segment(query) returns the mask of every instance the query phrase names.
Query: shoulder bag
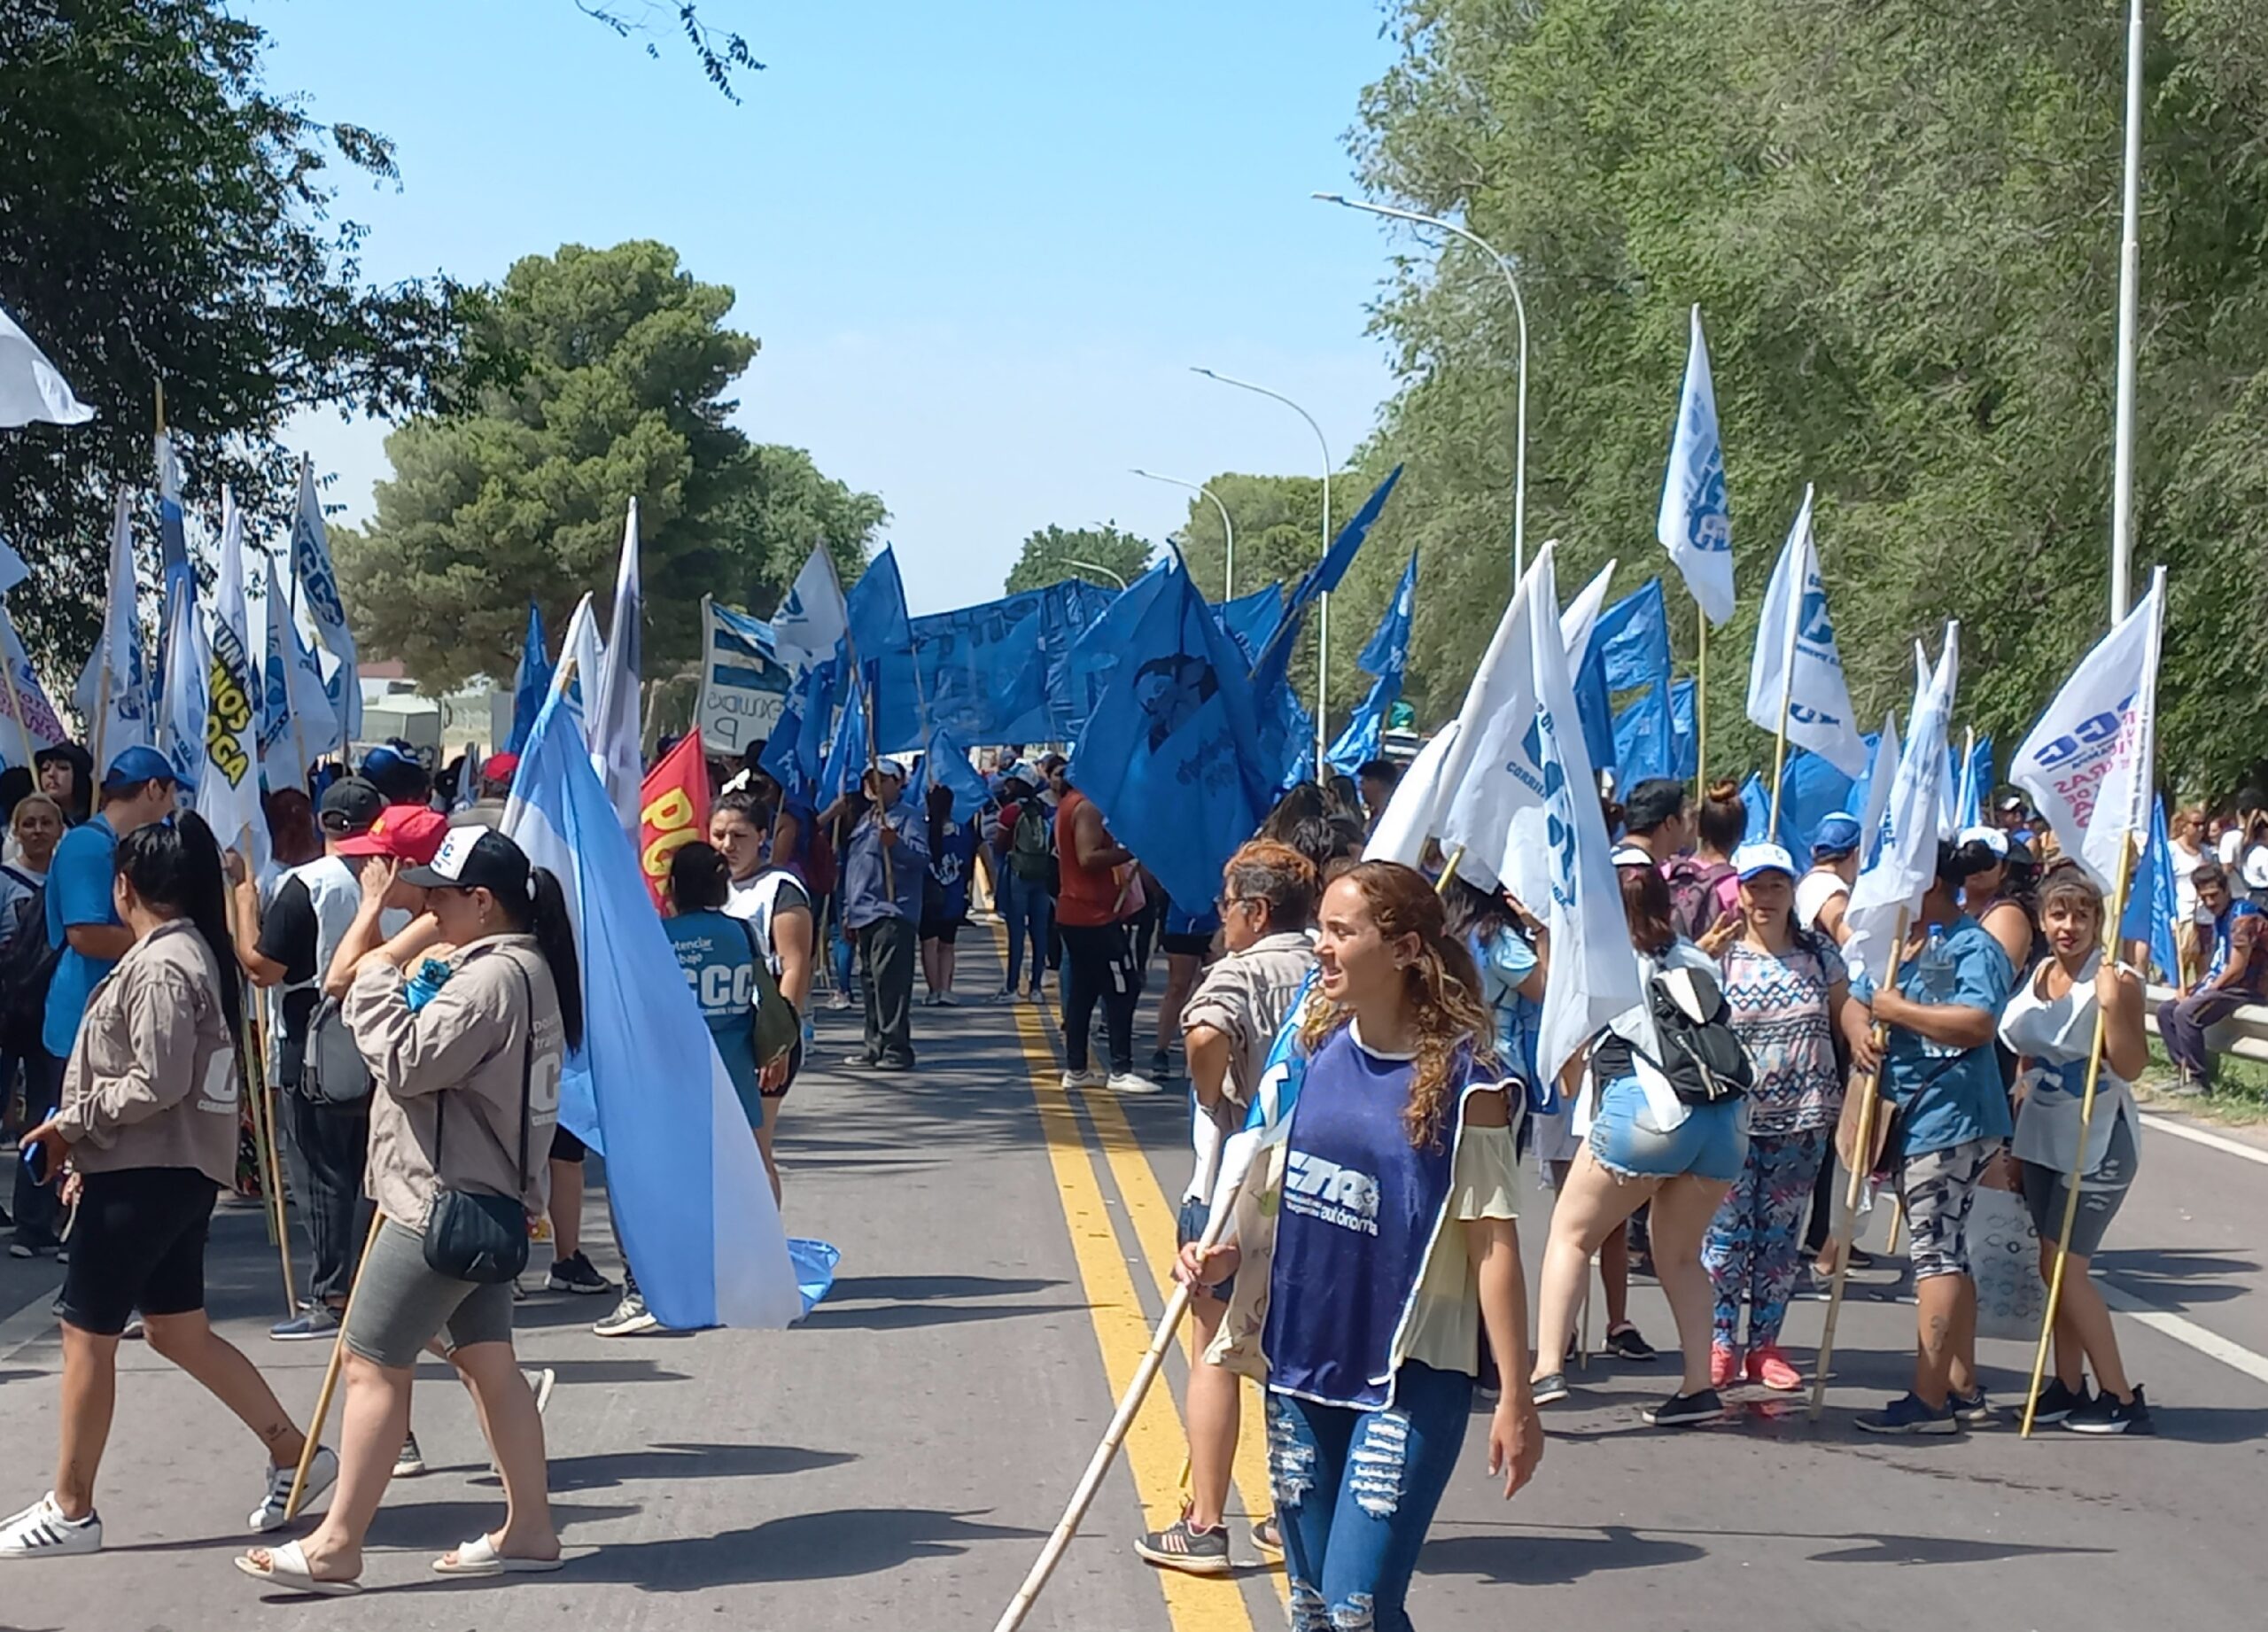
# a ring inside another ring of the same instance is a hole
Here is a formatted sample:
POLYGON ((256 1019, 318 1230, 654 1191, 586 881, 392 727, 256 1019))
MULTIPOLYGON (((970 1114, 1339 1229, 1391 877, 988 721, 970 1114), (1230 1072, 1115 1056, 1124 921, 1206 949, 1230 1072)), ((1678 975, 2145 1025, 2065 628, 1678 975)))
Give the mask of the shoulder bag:
MULTIPOLYGON (((429 1269, 451 1278, 485 1285, 513 1281, 525 1268, 529 1249, 527 1216, 521 1199, 526 1191, 530 1155, 534 1022, 532 983, 524 969, 507 957, 521 981, 527 1001, 526 1037, 524 1045, 518 1145, 518 1185, 510 1197, 455 1188, 443 1181, 436 1193, 423 1232, 423 1255, 429 1269)), ((437 1176, 441 1170, 443 1136, 449 1093, 439 1095, 433 1155, 437 1176)))

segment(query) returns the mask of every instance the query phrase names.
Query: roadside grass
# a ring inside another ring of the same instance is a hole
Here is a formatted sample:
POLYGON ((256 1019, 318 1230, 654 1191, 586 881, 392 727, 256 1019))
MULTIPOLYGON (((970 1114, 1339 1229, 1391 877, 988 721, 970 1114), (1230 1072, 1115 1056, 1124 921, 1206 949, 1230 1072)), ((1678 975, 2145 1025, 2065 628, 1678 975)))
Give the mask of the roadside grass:
POLYGON ((2149 1039, 2151 1067, 2141 1084, 2145 1098, 2157 1099, 2160 1108, 2180 1109, 2202 1120, 2233 1125, 2257 1125, 2268 1123, 2268 1066, 2227 1054, 2217 1058, 2214 1087, 2209 1094, 2196 1098, 2175 1097, 2161 1092, 2173 1078, 2171 1064, 2157 1037, 2149 1039))

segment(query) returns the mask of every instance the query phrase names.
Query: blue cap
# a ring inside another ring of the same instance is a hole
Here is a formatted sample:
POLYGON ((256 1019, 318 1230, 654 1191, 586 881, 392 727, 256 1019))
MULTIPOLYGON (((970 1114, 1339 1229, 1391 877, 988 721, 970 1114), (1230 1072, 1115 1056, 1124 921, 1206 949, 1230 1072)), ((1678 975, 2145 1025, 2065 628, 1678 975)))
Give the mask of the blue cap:
POLYGON ((104 777, 103 786, 106 789, 137 785, 153 780, 162 780, 169 783, 177 783, 178 778, 170 761, 156 750, 144 746, 135 746, 126 750, 113 758, 104 777))
POLYGON ((1821 820, 1814 833, 1812 851, 1814 858, 1839 857, 1859 850, 1861 841, 1862 830, 1859 820, 1848 812, 1838 811, 1830 813, 1821 820))

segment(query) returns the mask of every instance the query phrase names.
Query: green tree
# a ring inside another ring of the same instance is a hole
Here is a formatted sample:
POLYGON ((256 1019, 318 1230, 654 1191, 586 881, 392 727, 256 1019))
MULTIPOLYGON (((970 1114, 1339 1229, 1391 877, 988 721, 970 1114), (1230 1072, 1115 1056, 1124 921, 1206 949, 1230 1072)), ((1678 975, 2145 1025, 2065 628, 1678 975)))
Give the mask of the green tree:
POLYGON ((880 501, 822 478, 799 449, 754 447, 726 419, 736 405, 722 394, 755 356, 757 342, 723 325, 733 291, 692 279, 666 245, 635 241, 602 251, 573 245, 517 262, 497 292, 477 338, 483 350, 515 360, 515 380, 485 390, 471 412, 414 419, 386 439, 394 477, 378 486, 371 529, 335 532, 346 603, 371 651, 399 657, 428 687, 448 687, 474 673, 507 674, 517 657, 531 596, 557 629, 584 592, 605 593, 614 579, 627 499, 640 498, 647 672, 656 674, 695 652, 701 596, 768 610, 815 543, 826 542, 846 579, 855 578, 883 509, 880 501))
POLYGON ((710 24, 698 0, 637 0, 636 4, 619 4, 615 0, 574 0, 579 11, 625 39, 640 38, 649 57, 659 59, 660 47, 653 35, 673 29, 691 51, 703 74, 726 99, 736 104, 741 101, 733 77, 737 71, 762 71, 766 65, 756 59, 747 40, 738 33, 710 24))
POLYGON ((1083 577, 1110 587, 1112 576, 1130 581, 1147 567, 1153 548, 1150 542, 1118 529, 1113 522, 1101 526, 1068 530, 1052 525, 1030 533, 1023 542, 1019 559, 1006 579, 1006 592, 1012 595, 1045 587, 1071 577, 1083 577))
MULTIPOLYGON (((296 493, 296 477, 275 435, 294 409, 330 402, 385 416, 443 401, 460 374, 462 321, 478 297, 443 280, 378 288, 363 284, 356 254, 364 229, 332 214, 337 168, 394 180, 392 152, 383 137, 352 124, 320 125, 262 82, 263 31, 209 0, 0 0, 0 298, 99 416, 82 427, 32 426, 0 437, 0 528, 35 569, 11 607, 32 649, 58 672, 74 669, 96 636, 115 488, 151 489, 153 395, 161 382, 192 507, 216 515, 221 485, 230 484, 257 527, 281 527, 296 493)), ((140 536, 155 540, 153 497, 140 536)))
MULTIPOLYGON (((1765 582, 1806 481, 1818 486, 1817 531, 1840 643, 1862 717, 1907 700, 1911 641, 1962 619, 1961 719, 2011 746, 2104 623, 2124 41, 2124 11, 2026 0, 1956 8, 1915 0, 1405 0, 1397 12, 1402 58, 1364 94, 1353 152, 1372 193, 1466 222, 1517 260, 1532 328, 1528 539, 1561 538, 1561 593, 1617 556, 1624 590, 1667 564, 1651 540, 1691 304, 1703 307, 1723 428, 1742 610, 1711 641, 1712 768, 1759 764, 1769 747, 1741 720, 1745 670, 1765 582)), ((2170 568, 2163 764, 2196 791, 2229 791, 2258 772, 2268 615, 2256 567, 2268 543, 2258 471, 2268 467, 2268 278, 2256 248, 2268 221, 2268 58, 2254 9, 2229 0, 2171 0, 2157 11, 2148 62, 2136 565, 2170 568)), ((1406 460, 1412 501, 1393 521, 1425 550, 1410 694, 1430 720, 1453 709, 1503 600, 1513 442, 1513 315, 1496 269, 1461 245, 1398 262, 1377 315, 1404 376, 1364 466, 1406 460)), ((1690 664, 1694 611, 1671 576, 1679 653, 1690 664)))

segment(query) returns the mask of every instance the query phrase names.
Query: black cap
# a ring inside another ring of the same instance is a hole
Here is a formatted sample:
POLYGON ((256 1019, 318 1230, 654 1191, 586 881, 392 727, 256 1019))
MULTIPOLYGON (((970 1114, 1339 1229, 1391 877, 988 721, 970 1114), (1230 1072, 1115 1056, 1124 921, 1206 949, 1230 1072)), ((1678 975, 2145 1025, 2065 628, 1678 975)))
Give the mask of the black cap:
POLYGON ((326 836, 342 838, 367 832, 375 823, 386 804, 377 787, 362 778, 351 776, 336 781, 323 792, 318 809, 319 822, 326 836))
POLYGON ((1651 833, 1677 816, 1689 803, 1685 783, 1668 778, 1649 778, 1635 784, 1624 803, 1624 820, 1628 832, 1639 834, 1651 833))
POLYGON ((400 875, 403 882, 422 888, 485 889, 501 898, 532 899, 532 869, 526 855, 516 843, 498 830, 483 826, 467 825, 450 827, 431 864, 408 869, 400 875))

